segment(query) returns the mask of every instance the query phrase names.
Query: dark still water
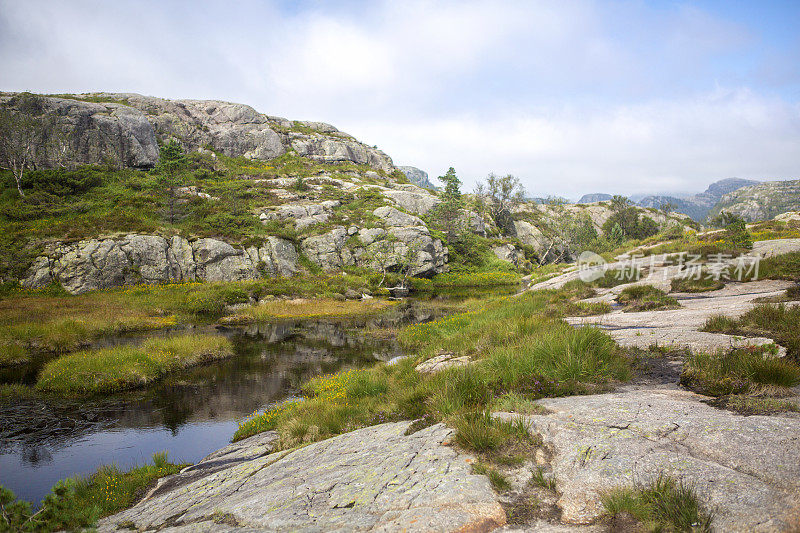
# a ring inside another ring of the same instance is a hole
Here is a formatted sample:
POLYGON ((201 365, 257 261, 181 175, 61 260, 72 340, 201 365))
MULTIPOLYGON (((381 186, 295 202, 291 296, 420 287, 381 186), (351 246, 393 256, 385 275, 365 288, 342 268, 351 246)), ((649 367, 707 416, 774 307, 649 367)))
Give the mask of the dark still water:
MULTIPOLYGON (((149 461, 153 452, 168 451, 172 462, 196 462, 207 454, 228 444, 238 425, 236 420, 298 393, 300 384, 311 377, 347 368, 363 366, 398 355, 397 347, 392 341, 373 339, 366 330, 351 322, 330 320, 276 323, 235 329, 210 329, 233 340, 236 355, 224 361, 176 373, 144 390, 83 400, 23 400, 0 403, 0 483, 25 500, 39 502, 58 479, 92 473, 101 465, 115 463, 124 469, 149 461)), ((0 372, 0 382, 29 381, 35 377, 35 366, 0 372)), ((139 342, 141 338, 110 339, 106 342, 139 342)))

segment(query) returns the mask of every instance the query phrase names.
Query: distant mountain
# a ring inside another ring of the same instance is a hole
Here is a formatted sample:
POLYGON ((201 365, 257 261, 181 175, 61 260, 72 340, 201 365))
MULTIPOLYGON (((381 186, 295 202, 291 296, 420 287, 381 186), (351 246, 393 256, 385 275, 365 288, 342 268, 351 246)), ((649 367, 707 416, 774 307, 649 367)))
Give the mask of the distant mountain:
POLYGON ((749 221, 767 220, 786 212, 800 210, 800 180, 790 180, 786 181, 778 181, 764 182, 737 189, 724 195, 708 214, 713 217, 723 211, 738 215, 749 221))
POLYGON ((612 195, 604 193, 594 193, 583 195, 577 203, 582 204, 593 203, 603 201, 607 201, 612 199, 612 195))
POLYGON ((656 195, 646 196, 637 201, 637 205, 644 207, 660 208, 667 203, 672 204, 674 211, 688 215, 695 220, 701 221, 706 219, 709 213, 721 199, 725 195, 743 187, 760 183, 758 181, 738 178, 728 178, 712 183, 704 192, 690 196, 678 196, 656 195))
POLYGON ((415 185, 425 188, 437 190, 438 189, 429 179, 428 173, 418 168, 411 166, 398 166, 397 168, 401 170, 406 176, 409 181, 415 185))

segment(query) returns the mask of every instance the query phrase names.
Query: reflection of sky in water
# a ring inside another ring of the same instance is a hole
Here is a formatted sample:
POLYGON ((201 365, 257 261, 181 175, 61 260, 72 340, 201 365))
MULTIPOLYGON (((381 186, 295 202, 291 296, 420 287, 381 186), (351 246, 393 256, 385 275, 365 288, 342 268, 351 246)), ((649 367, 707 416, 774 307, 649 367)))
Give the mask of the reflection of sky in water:
POLYGON ((19 498, 38 502, 58 480, 78 474, 91 474, 101 465, 115 463, 122 468, 128 468, 149 461, 153 453, 166 450, 170 451, 170 459, 175 462, 195 462, 211 452, 228 444, 237 426, 233 419, 216 422, 193 423, 182 426, 175 435, 169 428, 108 430, 92 434, 52 451, 41 450, 47 455, 36 464, 25 461, 22 454, 17 453, 0 455, 0 484, 12 489, 19 498))
POLYGON ((366 340, 339 323, 322 321, 299 324, 270 325, 238 331, 224 331, 234 342, 236 357, 210 365, 197 367, 171 375, 148 389, 86 401, 20 402, 0 407, 0 483, 25 500, 39 502, 57 480, 76 475, 93 473, 100 465, 115 463, 122 469, 148 462, 154 452, 167 451, 172 462, 195 462, 211 452, 228 444, 237 426, 236 420, 294 393, 301 383, 312 376, 374 361, 374 356, 387 359, 397 351, 392 342, 366 340))

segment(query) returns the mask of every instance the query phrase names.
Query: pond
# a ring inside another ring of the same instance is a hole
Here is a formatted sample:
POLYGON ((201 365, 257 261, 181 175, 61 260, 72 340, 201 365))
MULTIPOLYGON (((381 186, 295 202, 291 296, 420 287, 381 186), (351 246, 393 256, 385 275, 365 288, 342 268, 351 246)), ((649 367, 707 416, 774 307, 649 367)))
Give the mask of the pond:
MULTIPOLYGON (((241 418, 298 394, 300 385, 313 376, 372 364, 378 360, 386 360, 401 354, 394 340, 374 337, 365 322, 334 320, 307 320, 278 322, 240 328, 196 327, 197 332, 225 335, 234 343, 235 356, 220 362, 175 373, 146 389, 87 399, 29 399, 0 402, 0 483, 22 499, 38 503, 59 479, 92 473, 101 465, 114 463, 124 469, 147 462, 155 452, 167 451, 172 462, 196 462, 209 453, 228 444, 241 418)), ((2 370, 0 382, 33 382, 41 362, 27 366, 2 370)), ((427 313, 407 313, 391 320, 395 323, 430 319, 427 313)), ((142 342, 143 336, 106 339, 104 343, 142 342)))

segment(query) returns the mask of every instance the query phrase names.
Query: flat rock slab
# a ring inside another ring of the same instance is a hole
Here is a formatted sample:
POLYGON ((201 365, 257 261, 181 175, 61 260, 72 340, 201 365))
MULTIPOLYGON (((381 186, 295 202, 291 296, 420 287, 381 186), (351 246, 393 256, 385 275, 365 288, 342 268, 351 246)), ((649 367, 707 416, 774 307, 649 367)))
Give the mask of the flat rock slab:
POLYGON ((622 346, 646 349, 652 346, 689 349, 693 351, 713 351, 745 346, 754 346, 772 343, 771 339, 759 337, 755 338, 746 338, 722 334, 698 331, 711 316, 723 314, 730 317, 739 317, 755 306, 754 299, 780 295, 794 283, 777 280, 762 280, 746 283, 730 283, 720 290, 697 294, 673 293, 682 306, 676 309, 633 312, 614 311, 606 314, 586 317, 571 317, 566 319, 568 323, 578 326, 595 325, 605 329, 615 341, 622 346))
POLYGON ((561 521, 566 524, 589 524, 598 519, 604 511, 600 498, 601 493, 615 487, 650 481, 663 473, 693 484, 700 499, 714 514, 714 530, 729 532, 799 531, 800 524, 800 418, 744 416, 711 407, 700 401, 706 398, 686 391, 655 389, 618 393, 539 400, 550 413, 525 417, 532 430, 541 434, 554 453, 551 465, 560 493, 558 504, 562 511, 561 521))
POLYGON ((269 442, 255 440, 252 445, 260 448, 251 453, 233 446, 211 458, 208 462, 231 460, 229 467, 209 470, 209 474, 151 495, 132 508, 102 520, 98 531, 114 531, 118 524, 132 522, 139 530, 184 532, 233 531, 489 531, 506 523, 505 513, 486 477, 472 474, 472 458, 446 446, 454 431, 438 424, 405 436, 411 422, 397 422, 361 429, 294 450, 260 455, 269 442))

